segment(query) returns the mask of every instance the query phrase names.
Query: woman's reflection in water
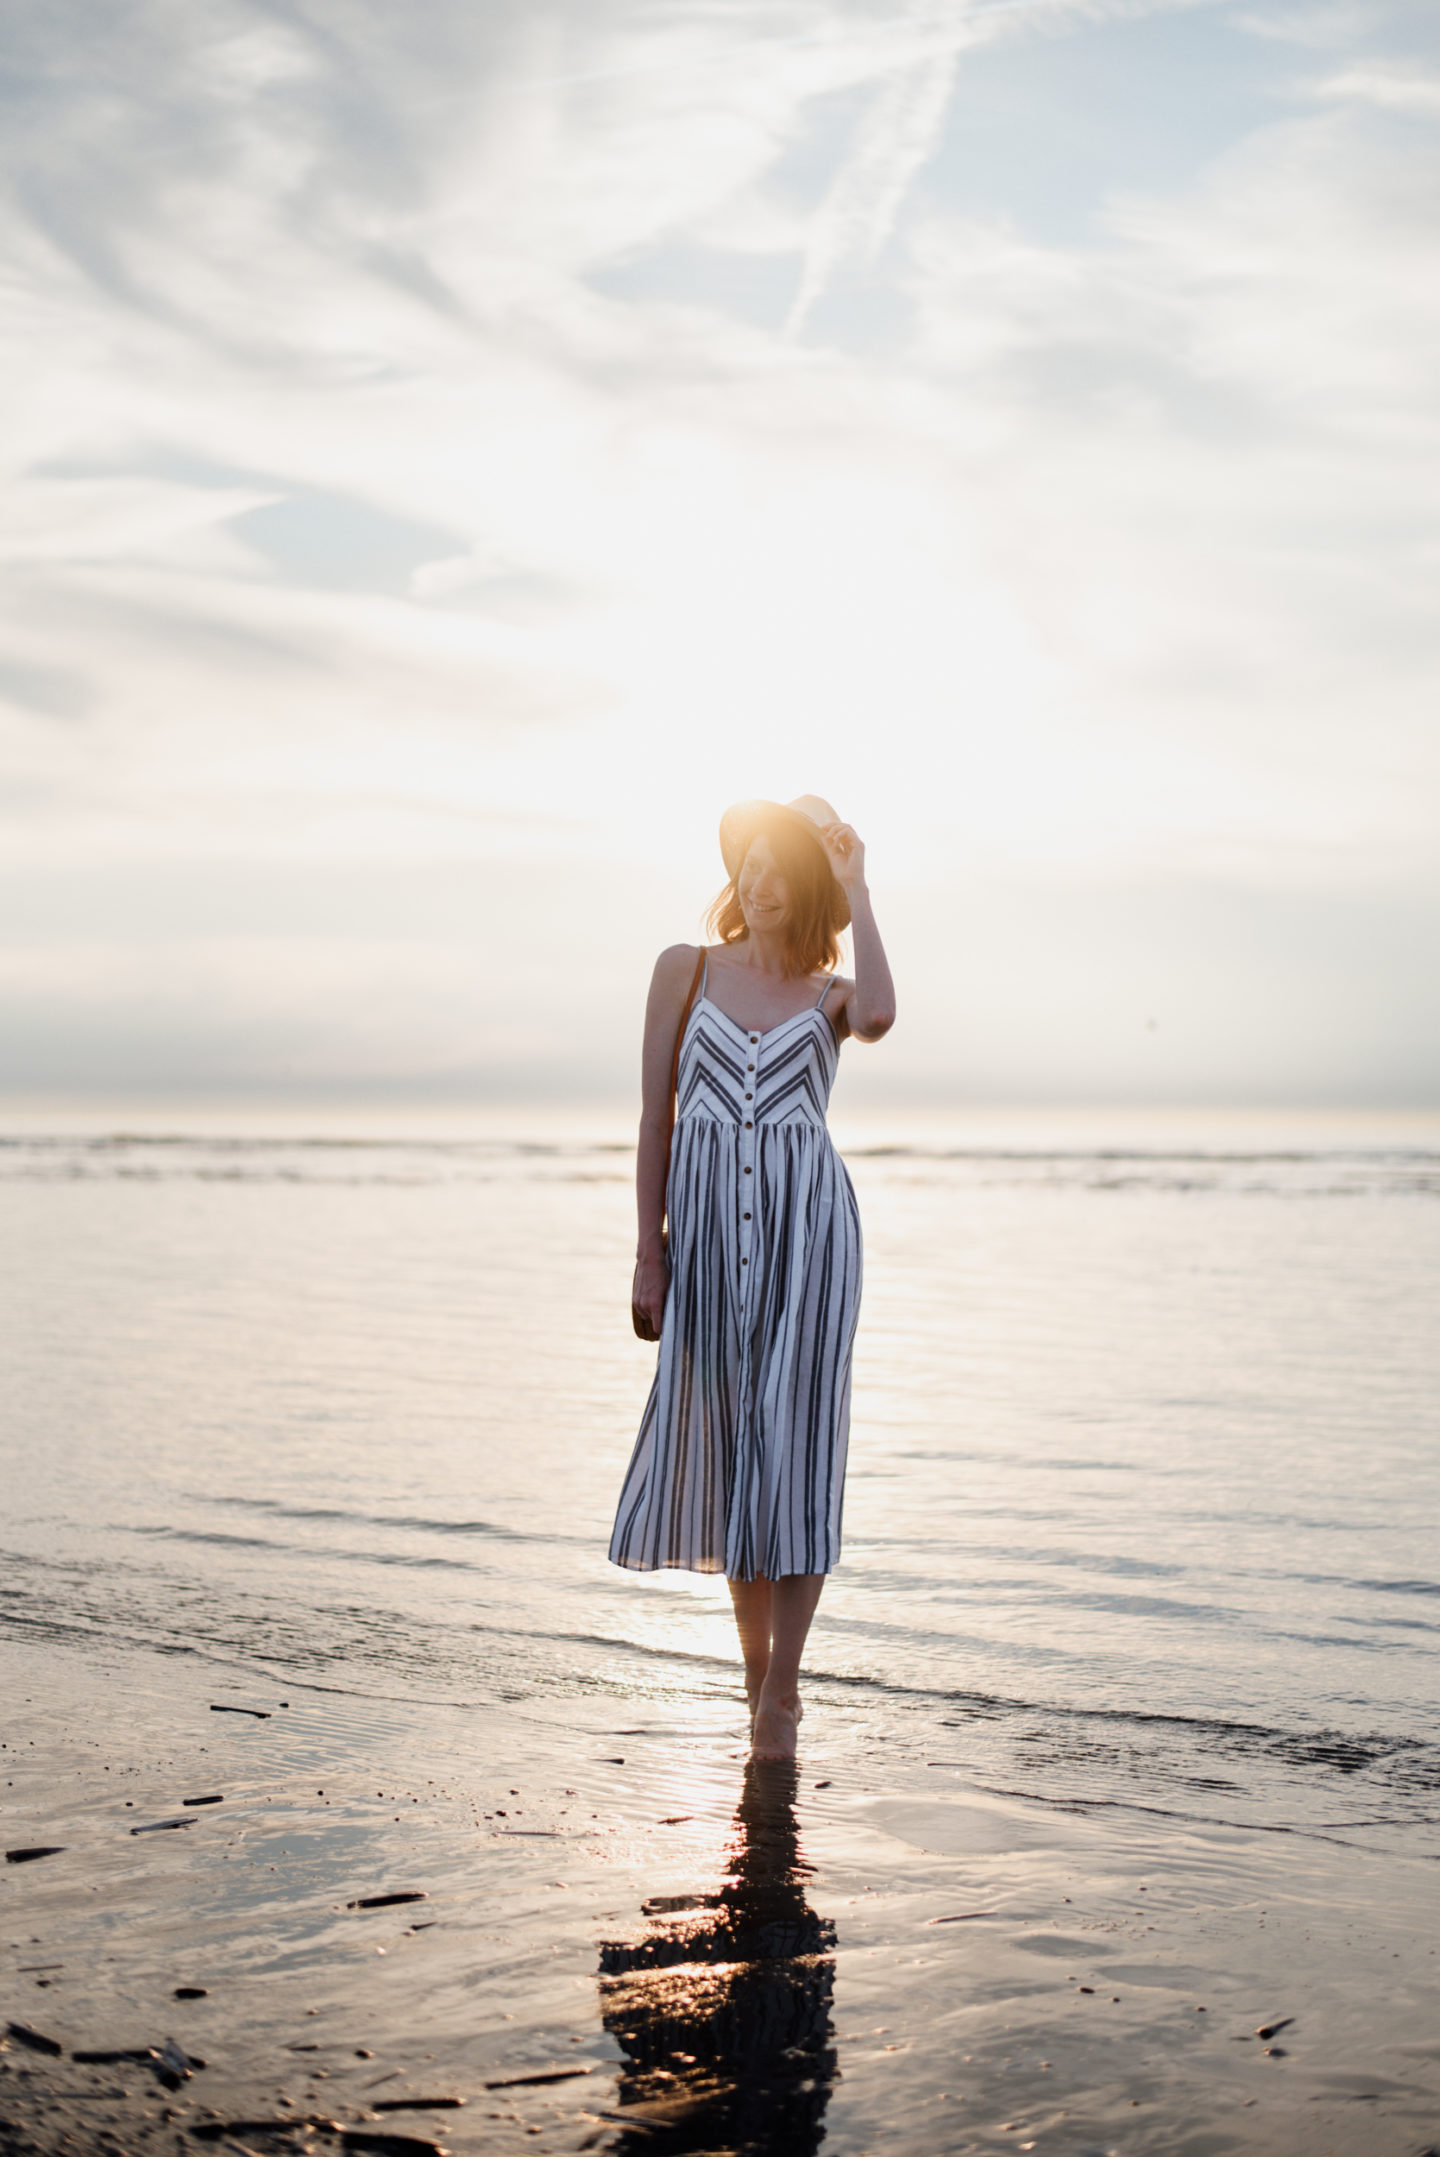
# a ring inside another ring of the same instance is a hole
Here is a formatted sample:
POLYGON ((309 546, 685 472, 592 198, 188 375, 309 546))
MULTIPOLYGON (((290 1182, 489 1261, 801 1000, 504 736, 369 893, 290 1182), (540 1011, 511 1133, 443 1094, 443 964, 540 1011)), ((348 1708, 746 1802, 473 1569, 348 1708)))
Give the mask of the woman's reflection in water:
POLYGON ((750 1763, 734 1824, 728 1878, 718 1894, 656 1898, 643 1906, 652 1923, 634 1942, 601 1944, 601 2016, 625 2054, 617 2093, 621 2107, 635 2107, 636 2127, 622 2129, 611 2148, 625 2157, 682 2157, 682 2153, 723 2150, 805 2157, 819 2149, 836 2061, 832 2023, 835 1929, 808 1907, 801 1885, 811 1869, 801 1856, 794 1811, 797 1778, 791 1763, 750 1763))

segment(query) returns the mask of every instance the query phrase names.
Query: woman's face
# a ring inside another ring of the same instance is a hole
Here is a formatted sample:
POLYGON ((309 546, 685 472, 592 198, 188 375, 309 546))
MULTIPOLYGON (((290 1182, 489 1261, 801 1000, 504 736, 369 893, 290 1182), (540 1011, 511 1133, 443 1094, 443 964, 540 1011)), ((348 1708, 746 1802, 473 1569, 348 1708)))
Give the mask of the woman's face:
POLYGON ((773 932, 783 928, 789 915, 790 895, 787 881, 776 864, 770 840, 759 834, 752 841, 742 864, 737 883, 738 896, 747 927, 752 932, 773 932))

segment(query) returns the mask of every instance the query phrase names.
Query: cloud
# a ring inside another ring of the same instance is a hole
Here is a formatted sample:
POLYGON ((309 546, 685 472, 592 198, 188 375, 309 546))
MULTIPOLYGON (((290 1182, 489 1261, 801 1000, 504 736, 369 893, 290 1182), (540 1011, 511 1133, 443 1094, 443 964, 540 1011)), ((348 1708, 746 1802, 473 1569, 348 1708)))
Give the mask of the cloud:
POLYGON ((1314 50, 1341 50, 1363 48, 1367 41, 1378 36, 1413 34, 1415 28, 1424 29, 1429 0, 1310 0, 1308 5, 1297 7, 1275 6, 1238 12, 1234 20, 1249 35, 1282 44, 1290 44, 1314 50))
MULTIPOLYGON (((396 1028, 436 1070, 479 1069, 469 1009, 498 1009, 499 954, 433 973, 357 902, 352 933, 314 926, 315 890, 373 870, 394 909, 407 882, 430 896, 400 942, 421 953, 475 897, 425 880, 434 865, 499 865, 484 918, 543 919, 536 1009, 583 956, 606 982, 587 1014, 589 1065, 629 1071, 633 1006, 656 939, 689 934, 711 883, 714 810, 740 793, 822 790, 864 819, 879 883, 988 915, 967 878, 1059 877, 1064 911, 1103 881, 1142 894, 1171 880, 1306 896, 1323 936, 1349 893, 1425 894, 1435 842, 1433 421, 1440 282, 1428 65, 1380 10, 1238 26, 1225 9, 1137 4, 904 9, 849 0, 651 10, 612 0, 406 11, 206 0, 126 0, 108 12, 63 3, 25 18, 4 141, 8 304, 0 344, 13 391, 6 550, 5 858, 42 879, 13 962, 45 945, 94 1059, 124 1035, 130 1072, 180 1068, 184 1010, 137 994, 133 1027, 96 980, 136 981, 137 889, 165 895, 184 981, 204 979, 204 943, 177 944, 232 869, 259 895, 299 862, 314 879, 258 955, 244 911, 214 942, 219 1069, 253 1013, 260 1068, 388 1071, 365 1016, 367 951, 396 1028), (1059 237, 1001 194, 978 199, 954 153, 958 91, 979 65, 1022 168, 1048 158, 1057 113, 1086 134, 1092 81, 1136 131, 1125 158, 1087 149, 1085 214, 1059 237), (1140 124, 1157 84, 1205 82, 1211 107, 1191 160, 1157 167, 1140 124), (1285 76, 1304 25, 1324 34, 1321 88, 1285 76), (85 936, 62 896, 67 877, 109 927, 85 936), (1037 103, 1039 41, 1065 58, 1037 103), (46 936, 64 918, 75 969, 46 936)), ((952 932, 940 901, 909 916, 919 1032, 886 1046, 890 1068, 933 1069, 952 932)), ((985 997, 1029 949, 997 900, 985 997)), ((1224 1035, 1214 1082, 1258 1067, 1240 1026, 1224 1035)), ((1403 1063, 1388 1020, 1375 1034, 1375 1085, 1403 1063)), ((536 1035, 509 1060, 565 1058, 563 1038, 536 1035)))
POLYGON ((96 685, 78 670, 47 664, 33 664, 15 656, 0 656, 0 695, 22 709, 47 717, 69 720, 81 718, 92 708, 96 699, 96 685))
POLYGON ((1320 99, 1357 102, 1388 110, 1424 117, 1440 117, 1440 77, 1421 67, 1397 63, 1392 65, 1357 66, 1322 79, 1314 85, 1314 95, 1320 99))
POLYGON ((1306 823, 1331 839, 1429 827, 1414 791, 1439 777, 1423 682, 1440 656, 1430 604, 1429 471, 1412 453, 1431 423, 1440 317, 1434 184, 1419 181, 1436 157, 1411 151, 1402 158, 1362 120, 1283 120, 1239 147, 1180 200, 1128 199, 1112 204, 1103 243, 1062 253, 1003 230, 936 215, 916 240, 913 282, 926 373, 986 421, 982 521, 1007 587, 1025 593, 1039 633, 1112 726, 1190 746, 1215 771, 1228 764, 1231 799, 1274 833, 1306 823))
POLYGON ((886 31, 896 42, 884 59, 879 43, 870 51, 875 80, 852 141, 810 226, 800 283, 784 327, 788 337, 799 334, 824 291, 839 278, 870 270, 893 232, 909 192, 940 141, 961 55, 998 39, 1061 36, 1108 22, 1126 22, 1213 4, 1213 0, 1059 0, 982 0, 977 5, 941 11, 917 4, 890 21, 886 31))

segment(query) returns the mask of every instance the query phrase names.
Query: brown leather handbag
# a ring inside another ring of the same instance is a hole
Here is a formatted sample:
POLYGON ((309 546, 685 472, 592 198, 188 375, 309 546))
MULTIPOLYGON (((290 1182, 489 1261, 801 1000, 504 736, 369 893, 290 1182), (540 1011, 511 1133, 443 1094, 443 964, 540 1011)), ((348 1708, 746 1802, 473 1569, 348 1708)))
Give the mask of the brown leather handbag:
MULTIPOLYGON (((669 1126, 666 1140, 665 1171, 662 1187, 668 1188, 668 1175, 677 1100, 678 1072, 681 1047, 691 1011, 704 973, 706 953, 702 947, 681 1015, 672 1060, 669 1094, 669 1126)), ((643 1341, 654 1342, 660 1338, 649 1317, 635 1302, 632 1295, 632 1323, 636 1336, 643 1341)), ((668 1230, 662 1232, 662 1239, 668 1246, 668 1230)))

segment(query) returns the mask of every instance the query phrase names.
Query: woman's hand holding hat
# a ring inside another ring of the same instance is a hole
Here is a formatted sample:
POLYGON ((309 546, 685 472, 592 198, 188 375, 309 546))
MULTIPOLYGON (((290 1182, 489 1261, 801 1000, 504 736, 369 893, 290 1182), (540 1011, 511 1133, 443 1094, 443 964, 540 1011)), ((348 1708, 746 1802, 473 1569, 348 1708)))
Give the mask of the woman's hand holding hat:
POLYGON ((848 892, 864 885, 865 859, 865 845, 851 825, 834 820, 819 827, 819 836, 836 881, 848 892))

